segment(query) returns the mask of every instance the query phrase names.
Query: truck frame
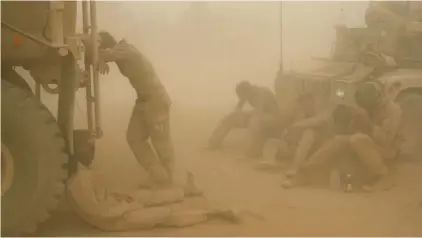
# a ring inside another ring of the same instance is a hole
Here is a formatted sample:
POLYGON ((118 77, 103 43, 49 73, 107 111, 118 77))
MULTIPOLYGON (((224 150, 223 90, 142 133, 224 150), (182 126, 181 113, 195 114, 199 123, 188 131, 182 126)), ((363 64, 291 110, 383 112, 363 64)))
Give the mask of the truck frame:
POLYGON ((1 1, 2 19, 1 73, 2 79, 1 87, 2 121, 1 130, 2 154, 1 158, 2 190, 2 235, 23 235, 36 231, 38 225, 46 220, 57 206, 64 194, 67 178, 75 172, 79 162, 87 166, 91 165, 95 152, 95 140, 102 136, 100 111, 99 74, 97 69, 98 59, 98 39, 95 1, 77 1, 1 1), (74 121, 76 90, 86 89, 87 129, 75 130, 74 121), (54 116, 41 101, 41 92, 57 95, 57 111, 54 116), (33 90, 30 85, 15 69, 20 66, 29 71, 35 86, 33 90), (77 14, 78 4, 81 4, 83 25, 82 33, 76 33, 77 14), (91 61, 87 61, 83 42, 89 42, 91 61))

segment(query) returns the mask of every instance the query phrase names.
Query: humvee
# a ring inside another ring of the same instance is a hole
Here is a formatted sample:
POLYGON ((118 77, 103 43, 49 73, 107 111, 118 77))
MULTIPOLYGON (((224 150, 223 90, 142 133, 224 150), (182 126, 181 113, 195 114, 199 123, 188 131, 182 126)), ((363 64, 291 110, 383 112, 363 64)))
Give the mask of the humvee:
POLYGON ((402 107, 406 128, 404 132, 405 142, 402 149, 402 156, 407 157, 420 158, 422 143, 422 125, 418 120, 422 103, 422 44, 422 21, 407 21, 399 39, 396 61, 394 67, 386 67, 385 62, 376 55, 365 50, 365 46, 378 40, 384 35, 373 31, 369 27, 352 28, 342 25, 336 26, 336 39, 330 58, 313 58, 311 63, 298 69, 280 72, 275 81, 275 91, 279 99, 282 109, 289 111, 294 105, 294 99, 300 92, 307 91, 314 95, 316 104, 319 110, 324 110, 339 103, 354 104, 354 91, 358 85, 371 80, 379 80, 388 86, 399 81, 400 89, 392 96, 402 107))

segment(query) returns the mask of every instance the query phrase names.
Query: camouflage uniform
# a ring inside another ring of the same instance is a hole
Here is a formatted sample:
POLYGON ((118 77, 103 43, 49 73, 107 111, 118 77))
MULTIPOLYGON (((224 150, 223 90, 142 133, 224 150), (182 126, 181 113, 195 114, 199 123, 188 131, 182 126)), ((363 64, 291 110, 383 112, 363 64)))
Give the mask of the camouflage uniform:
POLYGON ((171 101, 164 87, 161 83, 156 74, 150 61, 143 56, 134 46, 121 41, 113 48, 100 51, 100 59, 106 62, 114 61, 123 75, 128 78, 132 86, 135 90, 137 94, 137 98, 127 130, 127 141, 138 162, 148 171, 154 180, 161 182, 171 179, 174 159, 172 142, 170 137, 169 118, 169 112, 171 101), (151 139, 151 142, 159 159, 157 159, 147 139, 151 139), (167 170, 163 170, 162 165, 167 170))
MULTIPOLYGON (((373 123, 367 131, 363 129, 351 135, 337 135, 325 143, 318 151, 313 154, 305 164, 307 168, 323 165, 341 156, 339 155, 350 149, 357 155, 357 157, 368 170, 373 175, 380 178, 385 178, 389 171, 388 165, 391 164, 398 155, 401 141, 400 136, 400 126, 401 110, 398 104, 386 97, 384 103, 373 112, 370 119, 373 123)), ((386 180, 382 180, 379 184, 381 189, 386 189, 392 186, 390 181, 386 180)))
POLYGON ((316 144, 317 138, 316 128, 295 128, 295 123, 299 123, 311 117, 315 116, 313 109, 306 109, 299 101, 299 105, 296 106, 292 116, 288 122, 288 125, 293 125, 289 128, 287 128, 282 137, 279 145, 277 157, 276 159, 288 159, 293 158, 290 170, 286 173, 289 175, 295 174, 299 167, 307 157, 309 153, 316 144))
POLYGON ((212 147, 216 147, 220 145, 225 137, 229 134, 230 130, 234 128, 248 128, 251 140, 248 154, 254 157, 258 157, 262 155, 263 146, 267 138, 273 135, 278 136, 281 131, 280 114, 278 105, 274 94, 267 88, 256 86, 252 86, 252 92, 250 96, 247 100, 240 100, 237 105, 236 110, 222 119, 218 127, 213 132, 209 140, 209 145, 212 147), (253 111, 240 111, 247 102, 253 107, 253 111))
POLYGON ((289 138, 283 138, 280 148, 282 152, 282 147, 286 148, 286 145, 290 144, 288 156, 293 159, 292 164, 286 175, 289 177, 296 175, 300 167, 304 164, 305 160, 333 135, 334 129, 332 120, 331 115, 331 110, 321 113, 317 115, 312 116, 310 115, 299 120, 292 126, 291 130, 296 131, 296 135, 293 134, 293 137, 289 138))
POLYGON ((303 135, 304 138, 302 143, 298 147, 302 151, 298 151, 293 165, 286 175, 290 178, 283 183, 283 186, 288 187, 298 183, 308 183, 312 180, 317 183, 321 182, 320 180, 328 174, 328 163, 332 158, 331 154, 334 154, 345 149, 340 138, 344 138, 336 135, 350 134, 351 131, 365 131, 363 126, 357 123, 352 120, 354 114, 352 107, 345 105, 338 105, 332 111, 331 109, 321 113, 313 117, 302 120, 296 123, 292 128, 297 128, 308 133, 308 135, 303 135), (305 169, 297 177, 296 174, 300 168, 305 169), (319 164, 318 169, 306 170, 305 168, 316 168, 319 164), (347 114, 344 116, 344 110, 347 110, 347 114), (308 155, 309 159, 305 161, 308 155))

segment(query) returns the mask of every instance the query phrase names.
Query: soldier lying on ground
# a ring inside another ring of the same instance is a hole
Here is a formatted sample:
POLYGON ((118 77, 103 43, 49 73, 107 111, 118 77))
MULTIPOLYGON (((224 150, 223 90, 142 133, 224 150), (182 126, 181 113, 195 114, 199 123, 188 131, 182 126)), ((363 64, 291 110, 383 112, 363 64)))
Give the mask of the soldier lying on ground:
POLYGON ((108 32, 100 32, 99 35, 101 39, 99 46, 100 50, 99 55, 100 66, 99 71, 102 73, 108 73, 107 62, 115 62, 120 70, 121 74, 128 78, 132 86, 137 93, 137 97, 127 131, 127 141, 138 162, 149 174, 154 184, 161 185, 170 183, 172 179, 174 158, 172 142, 170 137, 169 122, 169 112, 171 101, 164 87, 160 81, 150 61, 132 45, 123 40, 118 43, 108 32), (157 159, 148 140, 149 138, 159 158, 157 159))
POLYGON ((247 156, 252 157, 261 157, 265 142, 271 135, 275 136, 279 136, 282 129, 280 121, 280 114, 278 104, 274 95, 270 89, 250 84, 249 82, 243 81, 237 85, 236 90, 239 101, 235 110, 235 111, 224 117, 218 126, 213 132, 209 140, 209 147, 214 149, 219 147, 224 139, 229 133, 232 128, 248 128, 250 136, 250 145, 247 151, 247 156), (253 109, 252 111, 242 111, 243 106, 248 102, 253 109))
MULTIPOLYGON (((383 84, 377 81, 365 83, 359 87, 355 95, 355 99, 358 107, 355 107, 354 113, 359 129, 350 134, 338 134, 328 141, 306 161, 303 167, 305 171, 309 172, 329 163, 333 160, 341 158, 341 154, 350 149, 357 155, 356 157, 368 170, 375 178, 374 183, 370 186, 366 186, 362 189, 369 190, 375 189, 380 190, 386 190, 395 185, 389 173, 389 165, 393 165, 399 153, 400 143, 399 133, 400 127, 401 109, 387 94, 383 84)), ((293 185, 291 180, 288 185, 293 185)))
POLYGON ((226 219, 232 222, 238 222, 242 214, 231 209, 225 209, 212 203, 200 194, 197 193, 197 189, 194 182, 193 175, 189 174, 187 182, 184 186, 174 186, 170 188, 152 189, 141 189, 129 192, 113 191, 100 181, 94 171, 79 165, 77 172, 68 182, 67 193, 70 203, 78 215, 85 221, 91 225, 101 230, 115 232, 131 231, 143 229, 149 229, 157 227, 183 227, 201 223, 214 218, 226 219))
POLYGON ((300 165, 307 157, 310 151, 314 146, 317 139, 316 138, 315 128, 304 128, 296 127, 295 124, 305 119, 315 116, 315 108, 312 94, 305 93, 300 95, 297 101, 298 104, 289 125, 292 125, 285 130, 281 138, 276 157, 276 161, 292 160, 290 168, 286 174, 291 175, 295 174, 298 169, 300 165))

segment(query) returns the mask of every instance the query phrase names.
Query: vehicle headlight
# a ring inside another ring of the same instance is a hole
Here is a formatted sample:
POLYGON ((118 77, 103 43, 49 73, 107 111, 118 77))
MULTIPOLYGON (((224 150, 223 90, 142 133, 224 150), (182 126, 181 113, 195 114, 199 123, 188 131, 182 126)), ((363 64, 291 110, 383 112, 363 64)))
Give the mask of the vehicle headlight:
POLYGON ((339 88, 339 90, 338 88, 335 92, 336 96, 341 97, 339 98, 343 98, 345 95, 345 94, 344 90, 339 88))

